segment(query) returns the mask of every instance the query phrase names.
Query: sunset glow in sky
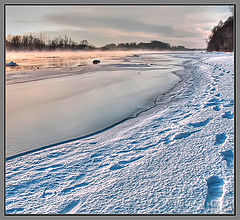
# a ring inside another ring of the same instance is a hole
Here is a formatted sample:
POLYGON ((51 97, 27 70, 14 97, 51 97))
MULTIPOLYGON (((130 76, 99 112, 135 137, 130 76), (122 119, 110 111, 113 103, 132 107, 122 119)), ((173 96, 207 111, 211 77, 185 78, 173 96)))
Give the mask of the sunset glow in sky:
POLYGON ((45 33, 51 38, 59 35, 64 36, 64 35, 71 36, 78 44, 81 40, 85 39, 96 46, 102 46, 109 43, 132 42, 148 42, 152 40, 158 40, 170 43, 172 45, 181 45, 191 48, 205 48, 206 44, 205 40, 210 33, 212 28, 221 20, 225 21, 231 15, 230 6, 158 6, 153 6, 6 6, 6 35, 19 35, 32 33, 33 34, 45 33))

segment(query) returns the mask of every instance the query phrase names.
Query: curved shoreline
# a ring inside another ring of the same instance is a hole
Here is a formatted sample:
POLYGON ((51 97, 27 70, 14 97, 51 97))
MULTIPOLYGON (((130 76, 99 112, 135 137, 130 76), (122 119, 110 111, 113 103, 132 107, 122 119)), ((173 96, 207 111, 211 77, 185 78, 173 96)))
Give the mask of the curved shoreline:
MULTIPOLYGON (((123 123, 124 122, 134 118, 137 118, 139 115, 152 109, 158 105, 158 103, 157 103, 161 97, 163 97, 167 95, 170 91, 174 90, 175 87, 183 82, 182 78, 183 77, 177 74, 178 70, 177 72, 173 72, 173 74, 174 74, 180 77, 180 81, 175 84, 175 85, 165 92, 158 95, 153 99, 152 104, 151 106, 147 107, 146 108, 139 111, 137 111, 131 114, 130 116, 111 125, 94 132, 78 137, 71 139, 65 140, 51 144, 44 146, 39 147, 31 150, 20 153, 7 157, 6 156, 6 161, 25 155, 35 152, 43 150, 49 148, 59 145, 75 141, 80 140, 93 136, 97 135, 106 131, 123 123)), ((188 62, 190 61, 185 61, 188 62)), ((183 66, 184 68, 184 63, 183 66)))
MULTIPOLYGON (((17 157, 21 156, 45 149, 52 147, 70 142, 71 142, 84 139, 104 132, 130 119, 132 119, 138 117, 139 115, 152 109, 157 105, 158 105, 158 101, 172 91, 178 85, 183 83, 183 76, 179 75, 178 72, 184 70, 180 70, 176 71, 171 71, 171 73, 177 75, 180 79, 180 81, 176 83, 170 88, 166 91, 157 95, 151 99, 152 100, 143 107, 140 108, 142 109, 131 113, 128 117, 126 117, 121 120, 102 128, 97 130, 93 132, 90 132, 86 134, 69 139, 56 142, 47 145, 43 145, 39 147, 25 151, 10 156, 5 158, 7 161, 17 157)), ((186 62, 191 62, 191 60, 186 61, 182 63, 183 69, 184 67, 186 62)))
MULTIPOLYGON (((8 157, 6 157, 6 161, 8 161, 15 158, 35 152, 43 150, 49 148, 59 145, 75 141, 80 140, 93 136, 97 135, 106 131, 122 123, 131 119, 136 118, 141 114, 148 111, 152 109, 158 105, 157 102, 161 97, 166 95, 175 88, 178 84, 182 82, 182 79, 181 81, 175 84, 174 86, 164 93, 159 95, 155 97, 153 101, 153 105, 148 107, 148 108, 141 110, 132 114, 132 116, 130 116, 107 127, 99 130, 80 137, 75 138, 66 140, 48 145, 37 148, 27 151, 21 153, 8 157)), ((174 73, 174 74, 178 75, 175 73, 174 73)))

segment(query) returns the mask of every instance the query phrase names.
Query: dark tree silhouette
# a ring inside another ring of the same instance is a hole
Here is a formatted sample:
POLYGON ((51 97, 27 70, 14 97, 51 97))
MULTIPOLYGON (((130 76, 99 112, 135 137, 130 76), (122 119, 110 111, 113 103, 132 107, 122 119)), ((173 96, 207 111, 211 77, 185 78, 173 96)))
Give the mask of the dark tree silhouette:
MULTIPOLYGON (((86 40, 82 40, 78 43, 76 42, 66 35, 63 37, 59 36, 49 40, 48 36, 44 34, 40 34, 39 37, 31 35, 27 35, 19 36, 20 35, 12 36, 8 36, 6 40, 6 48, 9 50, 13 49, 14 50, 53 50, 58 49, 65 50, 63 49, 82 50, 93 50, 97 49, 104 50, 132 50, 136 49, 165 50, 190 50, 182 46, 173 46, 171 47, 169 43, 167 43, 160 41, 154 40, 148 43, 141 42, 139 43, 134 42, 126 43, 122 43, 116 44, 114 43, 108 44, 102 47, 98 48, 91 44, 86 40)), ((215 33, 218 28, 217 26, 213 31, 215 33)))
POLYGON ((233 39, 233 16, 230 16, 224 23, 221 21, 219 22, 217 26, 213 27, 213 28, 210 35, 209 35, 207 43, 207 51, 228 51, 230 52, 234 50, 233 39))

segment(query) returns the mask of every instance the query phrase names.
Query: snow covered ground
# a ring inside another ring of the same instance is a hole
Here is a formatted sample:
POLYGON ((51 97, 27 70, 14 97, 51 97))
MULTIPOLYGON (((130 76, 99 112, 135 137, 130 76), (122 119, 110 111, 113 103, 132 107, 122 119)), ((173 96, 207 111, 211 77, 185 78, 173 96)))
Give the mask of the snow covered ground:
MULTIPOLYGON (((234 61, 232 53, 189 53, 167 54, 173 57, 188 61, 184 63, 184 69, 177 72, 182 81, 167 93, 160 95, 149 110, 133 116, 129 119, 96 135, 44 149, 7 160, 6 165, 6 213, 11 214, 139 214, 232 214, 234 210, 234 169, 233 165, 234 151, 234 61)), ((144 54, 137 59, 157 59, 157 54, 144 54)))

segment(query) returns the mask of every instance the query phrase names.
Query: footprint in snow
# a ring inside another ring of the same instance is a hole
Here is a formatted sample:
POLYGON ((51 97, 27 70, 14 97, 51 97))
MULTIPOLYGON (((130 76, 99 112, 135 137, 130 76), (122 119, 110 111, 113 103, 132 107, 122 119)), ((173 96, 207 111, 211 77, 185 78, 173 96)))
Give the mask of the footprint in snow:
MULTIPOLYGON (((209 100, 207 104, 204 105, 204 109, 205 108, 212 106, 217 106, 221 104, 222 102, 222 100, 217 99, 219 98, 214 98, 210 100, 209 100)), ((218 97, 217 94, 216 96, 218 97)))
POLYGON ((224 159, 227 163, 227 166, 230 167, 232 166, 234 159, 234 155, 233 150, 229 150, 227 151, 221 152, 221 154, 223 158, 223 161, 224 159))
POLYGON ((219 199, 222 197, 223 193, 223 187, 225 183, 223 178, 221 178, 217 176, 211 176, 207 181, 207 188, 208 186, 207 196, 205 202, 205 208, 219 208, 219 199))
POLYGON ((193 123, 189 123, 188 125, 194 127, 199 127, 206 126, 212 119, 213 118, 209 118, 205 120, 200 122, 193 123))
POLYGON ((235 114, 231 113, 231 111, 228 111, 223 114, 225 115, 222 115, 222 118, 233 119, 234 115, 235 114))
POLYGON ((220 134, 217 134, 216 136, 215 145, 220 145, 224 143, 225 143, 226 139, 227 139, 227 135, 224 133, 220 134))
POLYGON ((194 133, 198 132, 201 130, 196 130, 198 131, 186 132, 180 133, 175 136, 174 139, 176 140, 183 139, 184 137, 184 139, 190 136, 194 133))

